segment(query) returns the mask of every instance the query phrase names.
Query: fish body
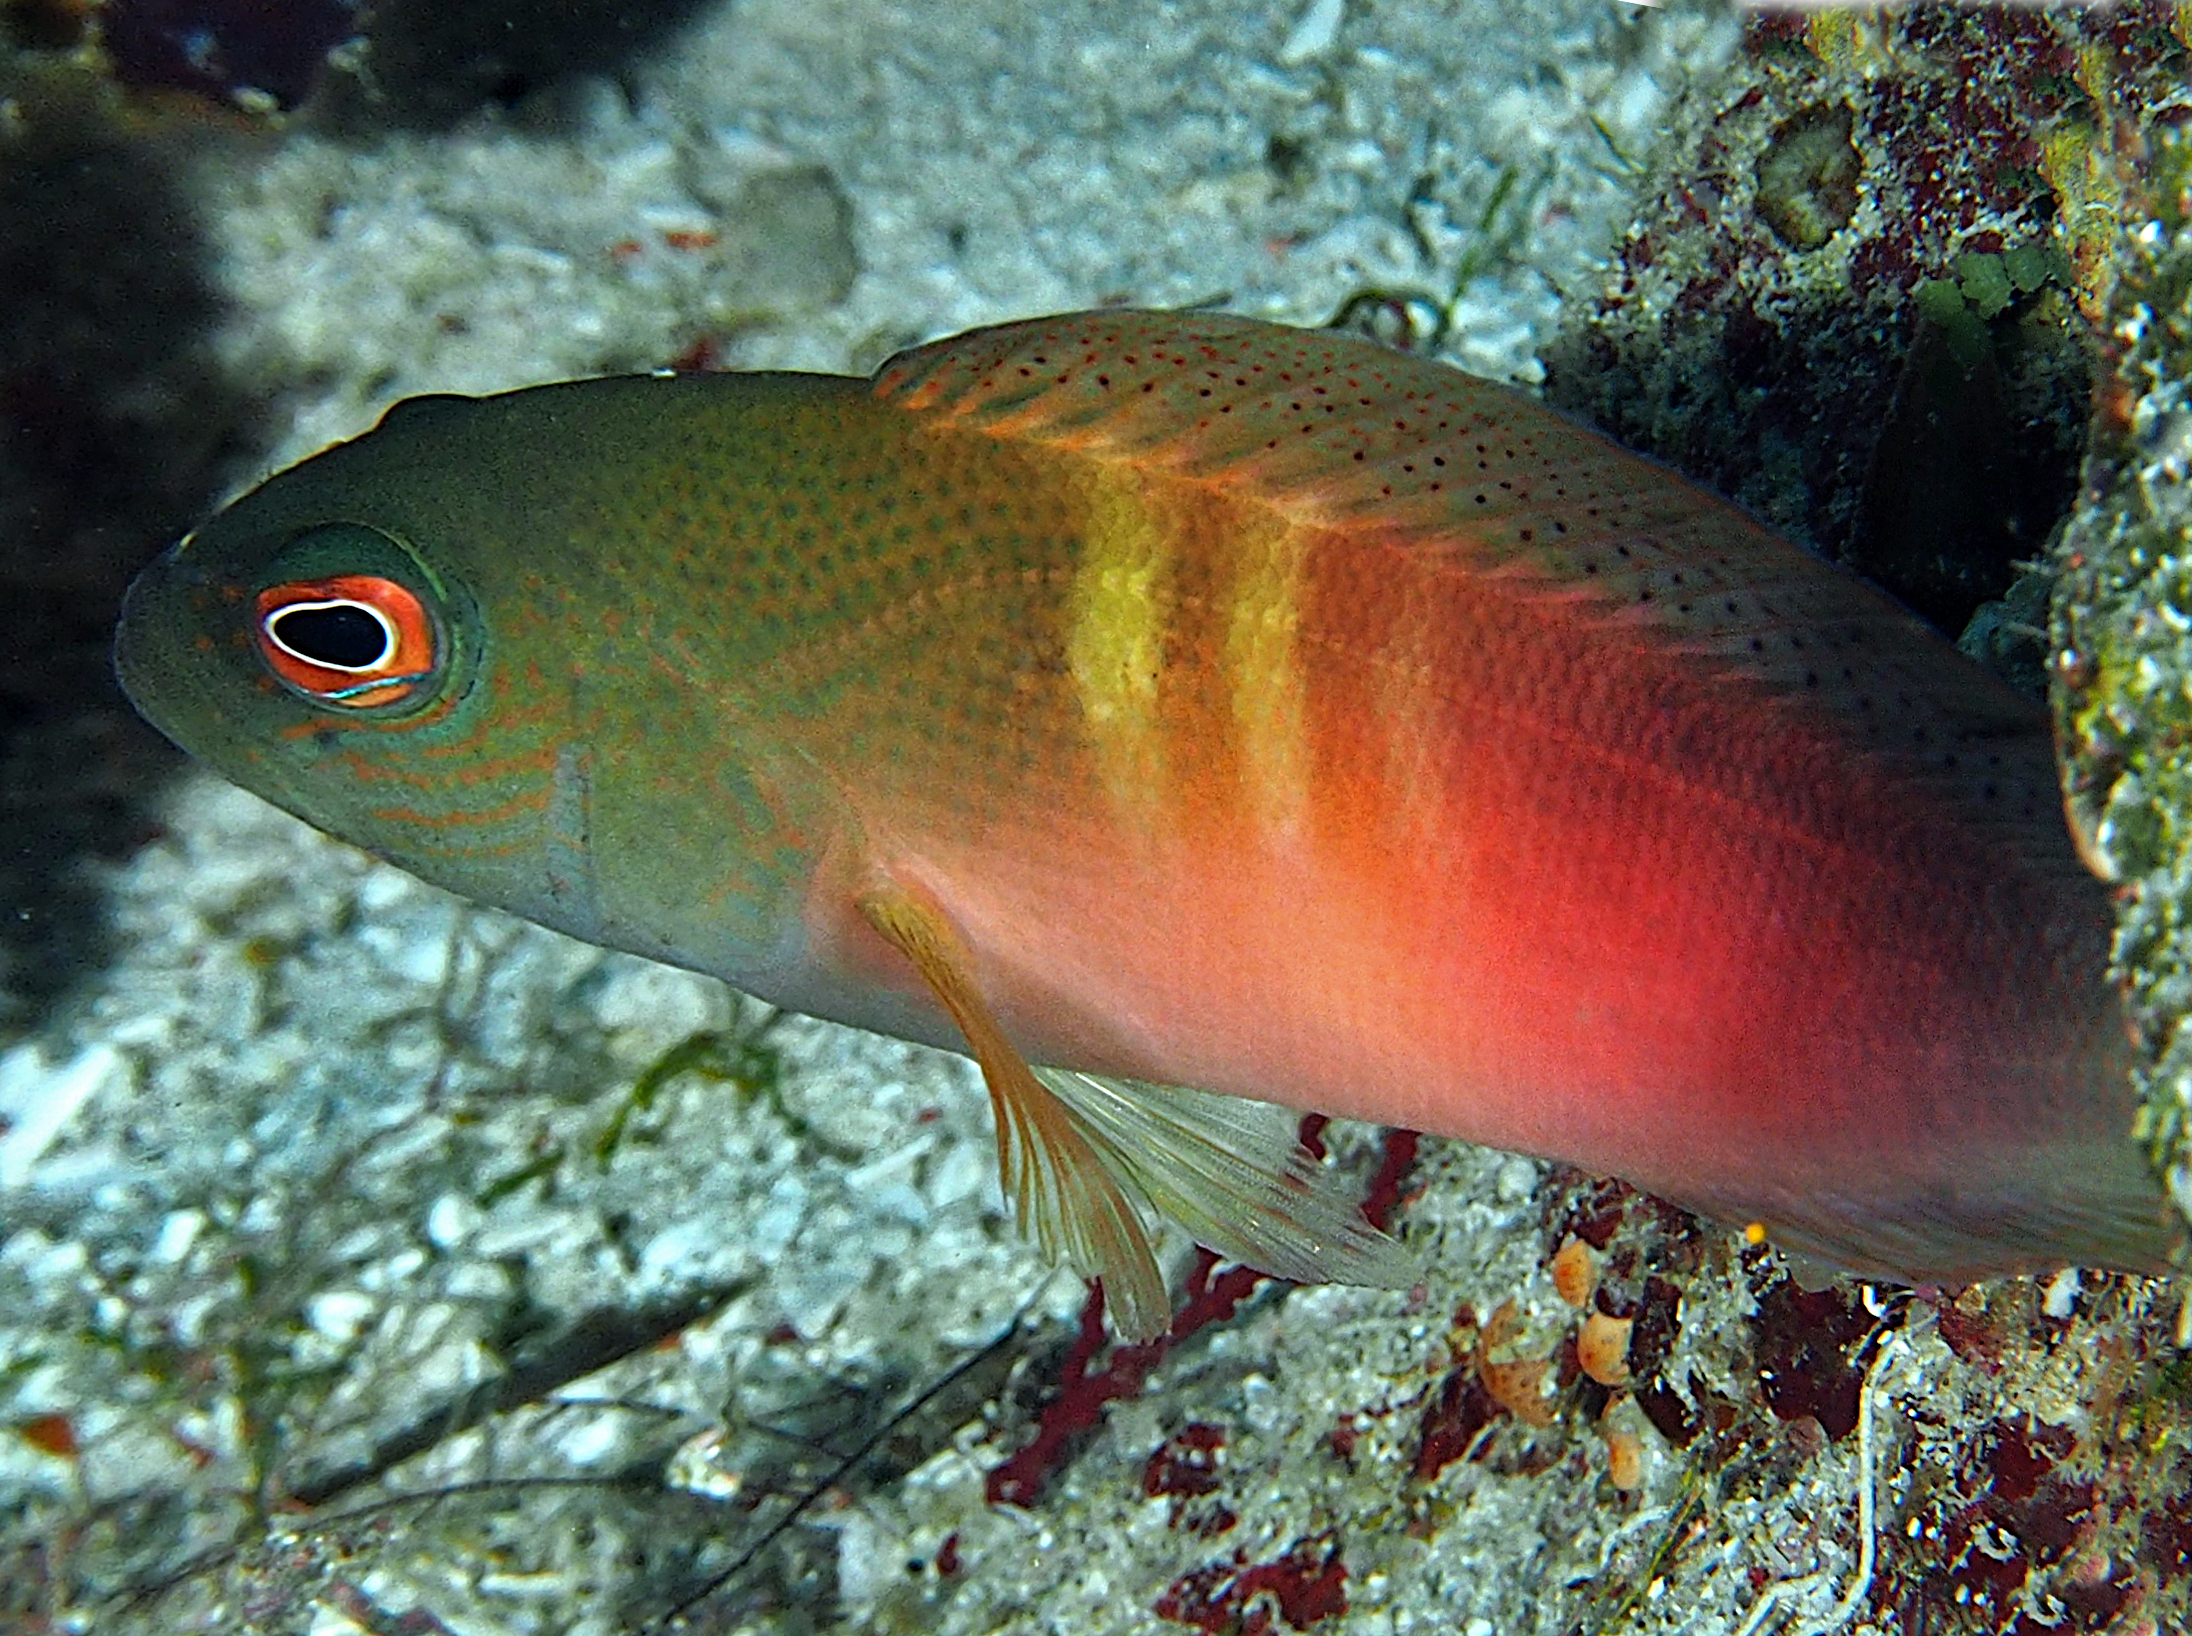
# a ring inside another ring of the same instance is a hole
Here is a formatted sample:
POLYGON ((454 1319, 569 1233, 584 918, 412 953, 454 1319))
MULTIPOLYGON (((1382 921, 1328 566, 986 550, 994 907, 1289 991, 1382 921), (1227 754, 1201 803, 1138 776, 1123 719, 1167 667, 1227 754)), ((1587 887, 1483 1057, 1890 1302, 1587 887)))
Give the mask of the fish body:
MULTIPOLYGON (((1571 1161, 1868 1273, 1927 1282, 2076 1263, 2158 1268, 2174 1241, 2162 1195, 2131 1140, 2128 1041, 2106 970, 2110 908, 2065 833, 2045 716, 1887 600, 1678 478, 1503 388, 1357 340, 1212 315, 1095 313, 985 330, 900 355, 871 379, 772 374, 611 379, 398 405, 375 431, 272 478, 149 568, 130 595, 117 649, 124 686, 156 725, 239 783, 430 880, 590 940, 709 972, 788 1007, 977 1054, 998 1100, 1009 1188, 1077 1261, 1118 1278, 1103 1243, 1074 1240, 1073 1143, 1102 1121, 1053 1097, 1182 1086, 1382 1121, 1571 1161)), ((1172 1197, 1136 1171, 1142 1128, 1092 1142, 1131 1199, 1172 1197)), ((1181 1182, 1209 1214, 1240 1202, 1181 1182)), ((1247 1213, 1286 1214, 1285 1186, 1247 1213)))

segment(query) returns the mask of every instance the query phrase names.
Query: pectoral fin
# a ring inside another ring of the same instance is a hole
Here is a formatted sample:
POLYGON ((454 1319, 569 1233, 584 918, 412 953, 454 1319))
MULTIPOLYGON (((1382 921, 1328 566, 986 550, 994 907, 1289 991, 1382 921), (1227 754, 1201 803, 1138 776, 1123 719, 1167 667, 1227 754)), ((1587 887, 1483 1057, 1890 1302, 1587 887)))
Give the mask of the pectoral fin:
POLYGON ((1141 1217, 1065 1106, 1038 1081, 1025 1059, 1005 1037, 974 982, 969 954, 942 912, 898 887, 866 894, 859 905, 865 918, 915 966, 967 1039, 989 1089, 996 1117, 1002 1182, 1023 1230, 1031 1232, 1047 1257, 1065 1260, 1084 1276, 1102 1279, 1109 1313, 1118 1332, 1130 1340, 1148 1340, 1163 1332, 1171 1320, 1168 1294, 1141 1217))
POLYGON ((996 1113, 1004 1190, 1045 1253, 1103 1281, 1113 1324, 1128 1340, 1154 1339, 1170 1321, 1169 1301, 1140 1212, 1147 1209, 1170 1215, 1219 1254, 1281 1277, 1400 1287, 1413 1281, 1414 1267, 1402 1247, 1369 1225, 1341 1186, 1298 1146, 1291 1114, 1266 1104, 1200 1091, 1029 1064, 1005 1036, 977 988, 970 956, 942 909, 895 885, 869 893, 859 904, 865 919, 915 966, 966 1037, 988 1085, 996 1113))
POLYGON ((1404 1246, 1368 1223, 1344 1179, 1322 1167, 1298 1142, 1299 1114, 1273 1104, 1190 1088, 1039 1066, 1032 1072, 1078 1118, 1084 1136, 1137 1200, 1180 1223, 1197 1241, 1231 1260, 1294 1281, 1404 1288, 1415 1282, 1420 1268, 1404 1246))

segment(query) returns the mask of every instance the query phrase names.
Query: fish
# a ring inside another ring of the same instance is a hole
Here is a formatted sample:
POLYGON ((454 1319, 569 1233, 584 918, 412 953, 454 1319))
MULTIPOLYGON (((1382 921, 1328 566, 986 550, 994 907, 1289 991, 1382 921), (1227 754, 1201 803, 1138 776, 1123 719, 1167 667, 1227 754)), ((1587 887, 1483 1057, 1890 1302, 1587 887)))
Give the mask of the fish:
POLYGON ((1406 1286, 1417 1266, 1294 1141, 1295 1109, 1368 1120, 1568 1162, 1865 1277, 1929 1285, 2077 1265, 2160 1272, 2181 1247, 2177 1219, 2133 1138, 2132 1043, 2107 972, 2112 906, 2068 834, 2046 714, 1883 595, 1676 475, 1508 388, 1362 338, 1213 313, 1107 310, 1002 325, 904 351, 868 378, 771 372, 614 377, 396 403, 374 429, 272 477, 184 538, 133 583, 116 634, 119 681, 154 726, 222 774, 326 831, 439 885, 591 942, 708 973, 785 1008, 971 1054, 994 1104, 1003 1190, 1041 1247, 1099 1281, 1120 1333, 1146 1339, 1169 1318, 1150 1219, 1168 1215, 1221 1255, 1285 1277, 1406 1286))

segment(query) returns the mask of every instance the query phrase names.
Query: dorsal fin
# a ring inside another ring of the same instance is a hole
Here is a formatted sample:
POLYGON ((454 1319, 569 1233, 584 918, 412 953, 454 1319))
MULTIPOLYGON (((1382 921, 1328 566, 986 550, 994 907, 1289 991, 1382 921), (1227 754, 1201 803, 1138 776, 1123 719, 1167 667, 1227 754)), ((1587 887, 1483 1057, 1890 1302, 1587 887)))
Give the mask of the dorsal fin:
POLYGON ((1385 542, 1450 558, 1458 570, 1495 578, 1516 597, 1554 596, 1593 607, 1643 642, 1681 653, 1719 681, 1842 722, 1851 741, 1901 775, 1954 788, 1957 807, 2041 873, 2079 872, 2064 831, 2053 751, 2044 711, 1971 662, 1888 597, 1766 530, 1739 509, 1510 389, 1348 334, 1293 329, 1223 314, 1099 311, 1004 325, 914 349, 886 362, 873 385, 877 398, 998 436, 1161 469, 1243 494, 1302 524, 1369 529, 1385 542))

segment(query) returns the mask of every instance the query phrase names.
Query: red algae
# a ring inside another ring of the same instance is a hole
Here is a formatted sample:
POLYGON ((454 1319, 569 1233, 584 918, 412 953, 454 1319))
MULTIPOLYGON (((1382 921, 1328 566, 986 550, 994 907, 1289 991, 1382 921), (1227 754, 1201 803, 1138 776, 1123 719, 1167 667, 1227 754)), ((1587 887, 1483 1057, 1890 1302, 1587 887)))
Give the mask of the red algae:
POLYGON ((1183 1575, 1161 1595, 1152 1609, 1160 1618, 1217 1636, 1263 1636, 1281 1622, 1289 1629, 1304 1630, 1347 1611, 1346 1571, 1336 1534, 1326 1533, 1297 1541, 1275 1560, 1249 1565, 1244 1551, 1236 1551, 1230 1562, 1212 1564, 1183 1575))
POLYGON ((1237 1265, 1213 1277, 1219 1259, 1207 1249, 1199 1249, 1187 1281, 1188 1297, 1165 1334, 1148 1343, 1115 1345, 1100 1368, 1095 1363, 1106 1342, 1101 1285, 1094 1286, 1082 1313, 1079 1330, 1062 1366, 1056 1392, 1038 1415, 1035 1435, 1021 1449, 989 1473, 985 1491, 990 1502, 1032 1507, 1064 1459, 1099 1422, 1105 1404, 1136 1395, 1147 1377, 1175 1343, 1214 1323, 1224 1322, 1267 1276, 1237 1265))
POLYGON ((1937 1328, 1945 1344, 1962 1360, 1988 1375, 2000 1374, 2006 1339, 1999 1325, 1988 1312, 1983 1292, 1974 1290, 1959 1298, 1939 1305, 1936 1317, 1937 1328))
POLYGON ((1784 1422, 1810 1415, 1831 1440, 1841 1440, 1855 1427, 1864 1366, 1860 1355, 1866 1342, 1880 1327, 1879 1321, 1839 1290, 1806 1291, 1790 1279, 1782 1279, 1760 1295, 1753 1327, 1757 1374, 1764 1403, 1784 1422))
MULTIPOLYGON (((1038 1413, 1035 1432, 1028 1442, 988 1474, 985 1491, 990 1502, 1026 1507, 1036 1503, 1056 1470, 1100 1422, 1105 1404, 1137 1395, 1148 1375, 1175 1345, 1207 1327, 1227 1321, 1260 1284, 1286 1282, 1238 1265, 1218 1273, 1219 1257, 1199 1246, 1186 1283, 1186 1296, 1166 1333, 1145 1344, 1115 1344, 1099 1365, 1105 1347, 1104 1296, 1100 1283, 1092 1287, 1051 1396, 1038 1413)), ((1365 1217, 1382 1230, 1389 1226, 1417 1152, 1417 1133, 1393 1129, 1384 1140, 1381 1161, 1362 1206, 1365 1217)), ((1297 1139, 1314 1158, 1323 1159, 1326 1118, 1311 1113, 1301 1120, 1297 1139)), ((1145 1492, 1206 1492, 1149 1489, 1158 1456, 1153 1454, 1145 1476, 1145 1492)), ((1223 1440, 1211 1445, 1212 1469, 1223 1440)))
MULTIPOLYGON (((1699 1431, 1699 1420, 1685 1399, 1661 1375, 1679 1329, 1681 1292, 1668 1279, 1655 1275, 1648 1278, 1630 1342, 1630 1365, 1635 1381, 1631 1391, 1641 1411, 1667 1441, 1676 1448, 1687 1447, 1699 1431)), ((1700 1390, 1693 1376, 1688 1383, 1690 1398, 1696 1399, 1700 1390)))
POLYGON ((1143 1490, 1148 1497, 1190 1497, 1211 1494, 1219 1485, 1226 1440, 1224 1430, 1206 1422, 1190 1422, 1152 1452, 1144 1467, 1143 1490))
POLYGON ((1479 1379, 1472 1364, 1450 1370, 1426 1406, 1420 1428, 1418 1448, 1410 1472, 1418 1482, 1428 1482, 1454 1461, 1470 1456, 1491 1423, 1502 1412, 1479 1379))
POLYGON ((65 1414, 47 1413, 33 1416, 17 1422, 13 1429, 23 1441, 38 1452, 59 1458, 74 1459, 81 1452, 73 1420, 65 1414))
POLYGON ((1564 1213, 1553 1234, 1555 1241, 1570 1237, 1603 1254, 1609 1249, 1617 1232, 1625 1223, 1630 1202, 1639 1196, 1626 1184, 1610 1178, 1593 1178, 1564 1213))
MULTIPOLYGON (((1366 1193, 1362 1208, 1366 1220, 1382 1231, 1390 1228, 1393 1216, 1402 1201, 1404 1185, 1418 1155, 1419 1133, 1401 1128, 1387 1131, 1383 1146, 1383 1157, 1366 1193)), ((1321 1156, 1321 1147, 1312 1150, 1321 1156)))
POLYGON ((1873 1605, 1882 1628, 1925 1631, 1933 1636, 2091 1636, 2184 1630, 2192 1610, 2192 1533, 2183 1528, 2192 1454, 2181 1439, 2189 1367, 2169 1337, 2177 1296, 2161 1284, 2093 1277, 2070 1320, 2050 1319, 2030 1283, 1976 1289, 1941 1310, 1969 1331, 1927 1396, 1903 1404, 1908 1426, 1897 1461, 1904 1493, 1895 1525, 1881 1528, 1873 1605), (2075 1399, 2035 1384, 2076 1381, 2075 1399), (1969 1332, 1984 1335, 1984 1351, 1968 1346, 1969 1332))

